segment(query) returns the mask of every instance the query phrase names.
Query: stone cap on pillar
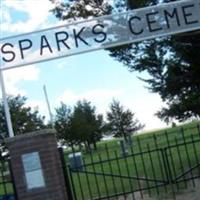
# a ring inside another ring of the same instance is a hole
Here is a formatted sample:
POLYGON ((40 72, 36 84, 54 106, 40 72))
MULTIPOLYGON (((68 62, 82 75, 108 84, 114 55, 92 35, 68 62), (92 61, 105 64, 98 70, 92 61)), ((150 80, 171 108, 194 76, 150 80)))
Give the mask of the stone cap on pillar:
POLYGON ((56 131, 55 129, 42 129, 40 130, 34 131, 18 135, 15 136, 11 138, 6 138, 5 140, 6 144, 12 143, 13 142, 25 140, 29 138, 31 138, 42 137, 40 136, 45 137, 47 135, 54 135, 55 137, 56 131))

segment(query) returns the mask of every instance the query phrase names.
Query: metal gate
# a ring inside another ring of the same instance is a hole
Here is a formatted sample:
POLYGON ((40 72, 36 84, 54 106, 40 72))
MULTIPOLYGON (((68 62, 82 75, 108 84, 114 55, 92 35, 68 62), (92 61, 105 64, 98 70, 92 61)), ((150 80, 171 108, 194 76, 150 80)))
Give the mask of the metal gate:
POLYGON ((171 146, 167 135, 167 146, 162 148, 158 148, 157 140, 155 140, 155 148, 153 149, 147 144, 144 151, 140 141, 138 141, 138 152, 134 152, 134 148, 131 148, 131 152, 126 156, 119 155, 119 152, 110 152, 106 147, 105 152, 107 159, 102 159, 106 156, 96 155, 92 153, 84 160, 82 165, 75 168, 68 166, 67 169, 70 181, 72 195, 74 200, 85 200, 118 199, 118 197, 124 197, 131 196, 134 200, 136 194, 140 195, 158 196, 162 193, 176 192, 186 188, 190 185, 195 186, 195 179, 200 178, 200 138, 198 134, 198 138, 190 135, 189 140, 183 137, 181 142, 176 138, 171 146))
POLYGON ((0 159, 0 200, 17 200, 16 190, 15 187, 13 180, 12 171, 9 157, 8 155, 2 156, 1 154, 0 159))

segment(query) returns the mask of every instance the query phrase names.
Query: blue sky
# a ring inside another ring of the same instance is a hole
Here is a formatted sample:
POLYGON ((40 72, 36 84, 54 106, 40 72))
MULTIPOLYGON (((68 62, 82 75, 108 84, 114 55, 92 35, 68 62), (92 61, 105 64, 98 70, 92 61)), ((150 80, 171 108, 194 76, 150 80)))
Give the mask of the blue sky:
MULTIPOLYGON (((120 63, 109 57, 108 52, 101 50, 79 55, 31 65, 15 69, 4 71, 4 76, 7 94, 15 95, 20 94, 28 97, 28 104, 34 108, 39 108, 40 113, 45 114, 47 119, 49 118, 42 85, 46 84, 49 99, 52 111, 59 105, 61 101, 69 105, 73 106, 77 100, 86 99, 96 106, 99 113, 106 113, 113 98, 117 99, 127 108, 131 109, 139 120, 146 125, 145 130, 160 128, 160 127, 167 126, 154 116, 154 113, 161 108, 163 104, 159 96, 156 94, 149 93, 145 87, 145 83, 137 79, 137 76, 144 76, 146 74, 130 73, 127 68, 120 63)), ((53 5, 47 0, 0 0, 1 4, 1 38, 15 35, 58 25, 64 23, 58 21, 49 11, 53 5)))

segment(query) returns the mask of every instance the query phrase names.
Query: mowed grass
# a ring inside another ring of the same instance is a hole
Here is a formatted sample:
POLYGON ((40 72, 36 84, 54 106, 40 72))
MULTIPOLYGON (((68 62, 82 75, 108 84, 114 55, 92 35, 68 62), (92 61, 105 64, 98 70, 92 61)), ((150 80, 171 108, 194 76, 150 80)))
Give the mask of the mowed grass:
POLYGON ((9 194, 13 194, 13 187, 11 183, 6 183, 8 184, 0 184, 0 196, 6 195, 9 194))
MULTIPOLYGON (((188 124, 182 126, 138 135, 133 137, 133 144, 132 148, 129 148, 129 154, 125 157, 121 156, 119 145, 117 140, 105 142, 101 142, 98 144, 98 148, 90 153, 83 152, 84 164, 85 164, 84 171, 86 172, 75 172, 71 173, 73 187, 75 191, 77 200, 93 199, 127 192, 138 191, 145 188, 157 186, 158 187, 145 191, 152 195, 157 195, 164 192, 171 192, 171 186, 162 186, 169 178, 169 174, 165 171, 166 165, 166 157, 170 170, 170 180, 174 180, 174 179, 199 163, 200 159, 200 141, 199 122, 196 122, 188 124), (189 143, 186 146, 185 143, 189 143)), ((176 180, 181 182, 175 185, 179 190, 187 185, 187 183, 181 183, 186 179, 193 176, 200 175, 200 168, 198 167, 176 180)))
POLYGON ((9 173, 7 164, 6 166, 2 164, 3 160, 0 164, 0 172, 1 170, 0 177, 0 196, 11 194, 13 194, 13 187, 9 173))

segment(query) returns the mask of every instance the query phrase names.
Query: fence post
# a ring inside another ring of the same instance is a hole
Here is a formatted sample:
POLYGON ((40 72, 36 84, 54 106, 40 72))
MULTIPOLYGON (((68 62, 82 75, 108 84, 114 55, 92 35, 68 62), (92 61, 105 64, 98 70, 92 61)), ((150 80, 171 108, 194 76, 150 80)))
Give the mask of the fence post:
POLYGON ((11 164, 10 158, 8 158, 8 164, 11 178, 13 185, 13 189, 15 200, 18 200, 18 197, 16 187, 14 178, 12 169, 11 164))
POLYGON ((197 127, 198 133, 200 137, 200 125, 198 123, 197 127))
POLYGON ((74 199, 73 196, 71 189, 71 187, 69 179, 68 170, 67 171, 64 155, 63 148, 61 147, 59 147, 58 150, 60 154, 60 157, 62 165, 64 176, 66 188, 68 196, 69 199, 72 200, 74 199))
POLYGON ((171 147, 167 146, 169 147, 167 148, 162 149, 162 152, 164 164, 167 178, 167 183, 171 185, 173 197, 173 200, 176 200, 175 188, 174 187, 174 182, 171 169, 170 167, 169 158, 168 160, 167 150, 171 147))
POLYGON ((170 173, 171 175, 170 170, 169 162, 166 160, 168 159, 167 156, 167 151, 166 153, 167 149, 165 148, 163 149, 161 149, 162 158, 163 158, 164 169, 166 176, 167 180, 167 184, 170 184, 171 182, 171 178, 172 180, 170 173))

